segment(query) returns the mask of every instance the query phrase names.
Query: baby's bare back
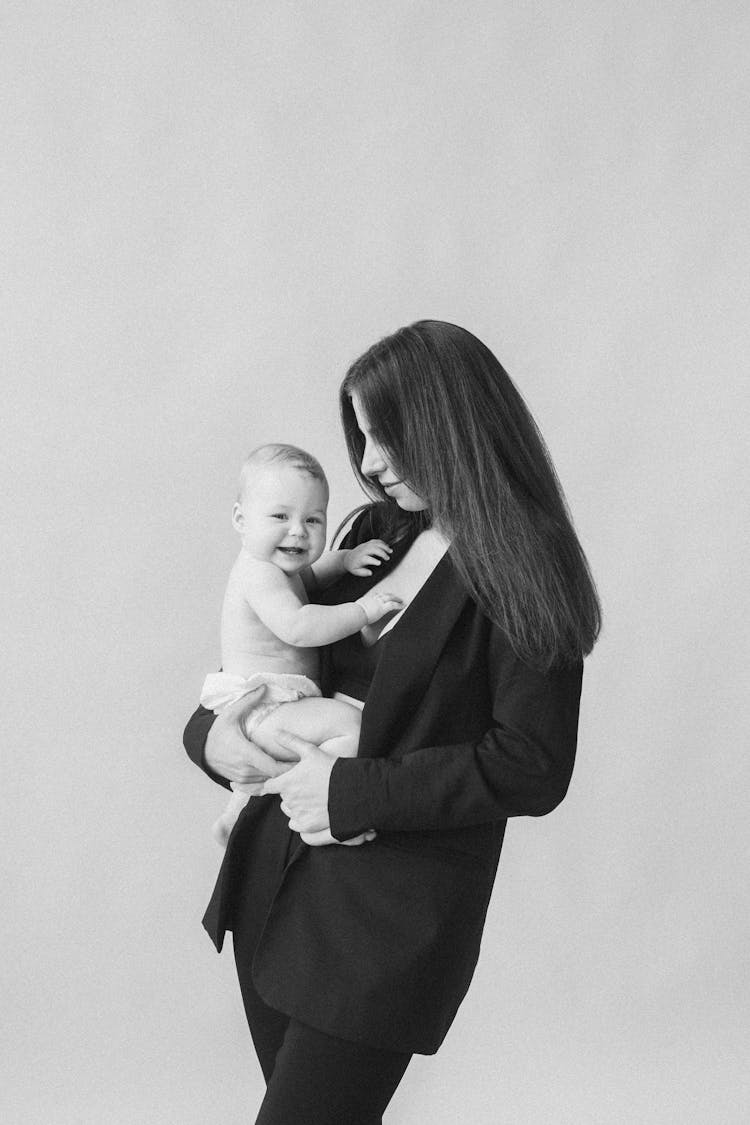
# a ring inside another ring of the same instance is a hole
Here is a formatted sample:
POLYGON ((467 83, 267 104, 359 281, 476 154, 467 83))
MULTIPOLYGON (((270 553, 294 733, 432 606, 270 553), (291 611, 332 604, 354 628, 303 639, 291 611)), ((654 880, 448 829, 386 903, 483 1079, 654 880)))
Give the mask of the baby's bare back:
MULTIPOLYGON (((224 598, 221 622, 222 667, 225 672, 248 677, 256 673, 269 672, 300 674, 317 682, 319 670, 318 650, 314 648, 300 648, 285 643, 264 624, 250 603, 246 593, 246 581, 248 569, 252 564, 244 553, 238 557, 230 574, 224 598)), ((304 597, 304 589, 299 578, 293 592, 304 597)))

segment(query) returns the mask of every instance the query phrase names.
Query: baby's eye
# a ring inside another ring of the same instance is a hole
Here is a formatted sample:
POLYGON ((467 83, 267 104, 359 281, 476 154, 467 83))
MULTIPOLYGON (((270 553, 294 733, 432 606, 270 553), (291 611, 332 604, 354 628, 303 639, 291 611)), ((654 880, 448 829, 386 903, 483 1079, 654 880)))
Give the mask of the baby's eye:
POLYGON ((322 520, 318 517, 308 517, 307 520, 308 523, 317 524, 321 524, 322 520))

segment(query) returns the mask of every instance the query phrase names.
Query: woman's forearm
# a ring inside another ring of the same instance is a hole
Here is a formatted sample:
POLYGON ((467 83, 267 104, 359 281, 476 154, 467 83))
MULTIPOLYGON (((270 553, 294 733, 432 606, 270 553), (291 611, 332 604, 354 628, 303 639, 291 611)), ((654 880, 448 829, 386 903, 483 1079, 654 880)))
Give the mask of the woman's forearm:
POLYGON ((574 743, 567 754, 548 759, 543 751, 533 752, 534 766, 527 766, 528 759, 519 746, 508 746, 503 732, 493 729, 478 742, 426 748, 409 753, 397 760, 377 758, 339 760, 332 771, 328 802, 331 831, 340 840, 370 828, 382 831, 410 831, 462 828, 520 815, 546 815, 564 798, 573 769, 574 743))
POLYGON ((296 760, 292 754, 285 757, 280 753, 272 755, 247 738, 245 731, 246 718, 257 707, 254 698, 249 694, 232 703, 218 715, 199 707, 187 724, 183 738, 186 749, 192 760, 217 783, 228 788, 231 781, 244 784, 263 782, 284 772, 296 760))
POLYGON ((468 827, 520 815, 540 816, 550 812, 565 796, 571 777, 576 749, 581 667, 554 674, 540 685, 540 676, 507 678, 497 691, 494 723, 478 740, 416 748, 395 758, 371 757, 338 761, 331 774, 328 807, 331 831, 339 840, 368 829, 402 831, 436 830, 468 827))

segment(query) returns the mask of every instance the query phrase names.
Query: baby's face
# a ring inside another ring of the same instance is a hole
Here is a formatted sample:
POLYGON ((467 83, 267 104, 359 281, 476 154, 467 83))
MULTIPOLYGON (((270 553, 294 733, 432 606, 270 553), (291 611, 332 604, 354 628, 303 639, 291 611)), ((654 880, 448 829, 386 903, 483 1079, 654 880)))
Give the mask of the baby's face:
POLYGON ((247 481, 242 498, 235 505, 233 511, 233 525, 241 535, 244 549, 254 558, 272 563, 289 575, 297 573, 317 560, 325 549, 326 532, 327 489, 323 483, 306 472, 289 465, 258 466, 247 481))

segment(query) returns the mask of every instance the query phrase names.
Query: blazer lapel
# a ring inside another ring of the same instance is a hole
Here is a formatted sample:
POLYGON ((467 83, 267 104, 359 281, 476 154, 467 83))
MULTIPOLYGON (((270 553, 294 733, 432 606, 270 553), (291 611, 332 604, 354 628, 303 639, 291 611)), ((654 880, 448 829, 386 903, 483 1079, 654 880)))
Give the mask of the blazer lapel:
POLYGON ((391 747, 410 720, 422 698, 445 643, 468 599, 468 595, 459 581, 448 553, 444 555, 404 613, 400 621, 378 643, 385 645, 363 709, 358 757, 380 757, 391 747))

